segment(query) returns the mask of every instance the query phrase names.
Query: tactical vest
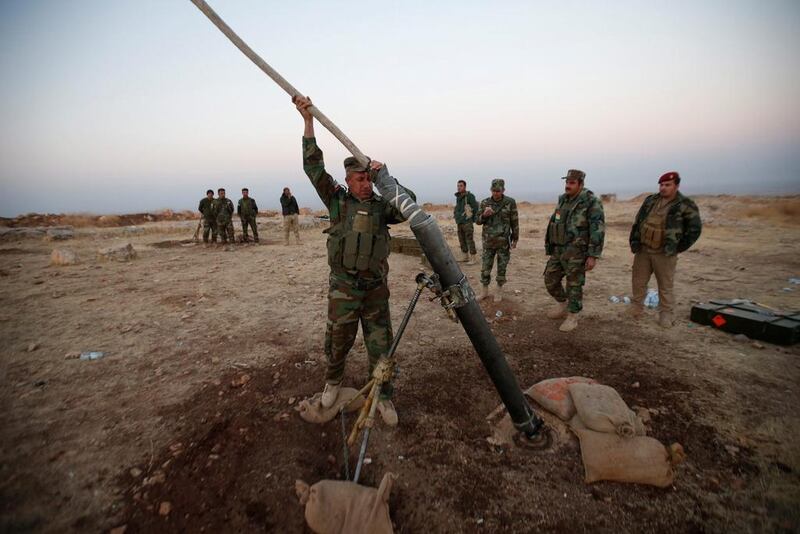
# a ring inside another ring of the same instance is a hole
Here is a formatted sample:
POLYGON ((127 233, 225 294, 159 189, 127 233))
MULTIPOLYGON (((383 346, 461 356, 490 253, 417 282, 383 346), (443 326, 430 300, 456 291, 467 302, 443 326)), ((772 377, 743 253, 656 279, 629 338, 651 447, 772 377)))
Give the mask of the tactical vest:
POLYGON ((566 210, 560 206, 557 207, 548 230, 550 244, 557 246, 566 246, 569 242, 567 232, 567 225, 572 208, 577 204, 577 198, 569 202, 565 203, 566 210))
POLYGON ((369 271, 377 276, 383 276, 382 267, 390 252, 389 245, 390 237, 384 215, 384 206, 382 202, 376 201, 362 203, 349 196, 341 196, 337 204, 338 214, 331 213, 332 225, 327 231, 329 235, 327 243, 329 265, 334 269, 342 269, 353 272, 369 271))
POLYGON ((641 232, 641 241, 644 246, 651 250, 661 250, 664 245, 666 218, 672 203, 662 205, 659 200, 653 207, 642 225, 641 232))

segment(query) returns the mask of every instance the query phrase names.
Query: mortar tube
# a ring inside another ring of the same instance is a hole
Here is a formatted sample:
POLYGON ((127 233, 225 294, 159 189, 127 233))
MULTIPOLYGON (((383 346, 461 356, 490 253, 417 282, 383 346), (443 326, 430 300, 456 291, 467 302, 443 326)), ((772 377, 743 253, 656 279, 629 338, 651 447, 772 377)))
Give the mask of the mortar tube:
POLYGON ((544 423, 534 412, 528 403, 511 369, 476 300, 475 295, 454 257, 436 221, 419 206, 390 174, 385 164, 377 173, 373 173, 374 183, 381 195, 398 209, 409 222, 410 226, 433 269, 439 277, 443 289, 460 285, 467 302, 455 308, 456 313, 462 325, 495 387, 516 428, 530 438, 536 436, 544 423))

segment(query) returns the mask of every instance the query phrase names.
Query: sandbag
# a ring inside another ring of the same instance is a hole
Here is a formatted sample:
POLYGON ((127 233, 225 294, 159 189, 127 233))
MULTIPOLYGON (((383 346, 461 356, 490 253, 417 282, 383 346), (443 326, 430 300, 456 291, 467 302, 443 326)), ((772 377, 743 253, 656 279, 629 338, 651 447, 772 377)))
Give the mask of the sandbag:
POLYGON ((306 421, 312 423, 321 424, 330 421, 336 417, 341 407, 352 399, 355 399, 347 407, 345 411, 350 412, 355 411, 361 408, 365 401, 363 395, 359 395, 357 389, 346 387, 341 387, 336 402, 329 408, 323 408, 320 401, 322 393, 317 393, 313 396, 300 402, 295 409, 299 412, 300 417, 306 421))
POLYGON ((348 481, 323 480, 311 486, 300 480, 296 481, 295 489, 301 505, 305 505, 305 520, 310 529, 319 534, 393 534, 393 529, 389 512, 388 501, 392 485, 396 475, 386 472, 378 489, 364 486, 348 481))
POLYGON ((557 378, 553 378, 540 381, 524 392, 546 410, 554 414, 564 421, 569 421, 576 413, 575 406, 569 393, 568 386, 574 383, 596 383, 594 379, 576 376, 575 377, 557 378))
POLYGON ((590 429, 598 432, 615 433, 622 437, 643 436, 647 433, 641 420, 627 405, 617 392, 609 386, 598 384, 573 383, 568 386, 569 392, 578 414, 585 425, 590 429))
POLYGON ((614 434, 593 431, 585 426, 577 414, 570 422, 570 426, 579 438, 585 473, 585 482, 590 483, 602 480, 653 485, 659 487, 668 487, 673 483, 674 477, 673 467, 683 461, 685 457, 682 446, 676 443, 667 448, 656 439, 645 436, 622 437, 614 434))

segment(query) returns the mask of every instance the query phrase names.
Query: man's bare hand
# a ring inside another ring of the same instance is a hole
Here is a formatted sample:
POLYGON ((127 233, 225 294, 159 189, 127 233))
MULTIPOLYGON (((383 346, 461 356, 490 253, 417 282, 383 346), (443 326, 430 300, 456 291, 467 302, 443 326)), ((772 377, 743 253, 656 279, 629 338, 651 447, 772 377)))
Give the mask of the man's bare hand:
POLYGON ((493 209, 490 207, 486 207, 483 212, 482 215, 483 218, 487 218, 492 216, 494 213, 493 209))
POLYGON ((370 169, 374 171, 378 171, 382 168, 384 164, 383 163, 376 160, 371 160, 369 165, 370 169))
POLYGON ((314 105, 313 104, 310 98, 305 96, 297 95, 292 98, 292 102, 295 104, 297 109, 300 113, 305 121, 310 121, 314 119, 310 112, 308 108, 314 105))
POLYGON ((585 264, 585 269, 586 271, 590 271, 595 267, 596 263, 596 258, 594 257, 590 257, 586 259, 585 264))

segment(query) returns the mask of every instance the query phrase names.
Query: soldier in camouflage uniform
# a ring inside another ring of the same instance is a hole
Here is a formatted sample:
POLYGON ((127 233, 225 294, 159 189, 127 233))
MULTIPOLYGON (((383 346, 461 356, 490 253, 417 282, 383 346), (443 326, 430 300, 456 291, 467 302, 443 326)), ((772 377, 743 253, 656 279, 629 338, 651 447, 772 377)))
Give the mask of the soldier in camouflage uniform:
POLYGON ((202 214, 203 232, 203 240, 205 244, 209 244, 209 235, 211 235, 211 241, 216 243, 217 237, 217 230, 215 216, 213 209, 214 194, 213 190, 208 189, 206 195, 200 202, 198 208, 199 212, 202 214))
POLYGON ((578 323, 578 315, 582 309, 582 289, 585 282, 585 273, 593 269, 602 252, 605 232, 603 207, 600 200, 589 190, 584 188, 585 173, 579 170, 570 169, 565 178, 565 193, 559 197, 558 204, 549 222, 545 238, 546 253, 550 255, 544 274, 546 288, 556 301, 555 307, 547 313, 548 317, 554 319, 566 318, 558 329, 563 332, 573 331, 578 323), (566 278, 566 291, 562 283, 562 278, 566 278))
POLYGON ((225 188, 218 188, 218 198, 214 200, 213 209, 216 217, 217 231, 223 245, 229 242, 235 243, 235 237, 232 219, 234 212, 234 207, 232 201, 225 197, 225 188))
POLYGON ((506 281, 506 272, 510 259, 510 250, 515 248, 519 238, 518 210, 514 199, 504 195, 504 179, 493 179, 491 185, 491 196, 481 201, 478 212, 476 223, 483 226, 482 237, 483 245, 482 266, 480 279, 482 286, 480 300, 487 298, 489 294, 489 286, 495 255, 497 259, 497 270, 496 275, 497 291, 494 297, 494 302, 502 301, 502 288, 506 281))
POLYGON ((457 185, 456 202, 454 210, 454 216, 457 227, 460 248, 462 253, 462 261, 472 264, 475 264, 476 248, 474 238, 474 224, 477 218, 479 209, 479 205, 474 195, 466 189, 466 184, 465 180, 458 180, 457 185))
POLYGON ((648 282, 655 272, 659 294, 659 324, 665 328, 670 328, 673 323, 674 296, 673 291, 675 271, 679 254, 689 249, 701 235, 702 224, 698 208, 692 200, 679 192, 680 176, 678 172, 668 172, 659 177, 659 193, 647 196, 638 212, 629 237, 630 247, 635 256, 632 271, 632 305, 629 312, 632 317, 637 318, 641 315, 648 282))
MULTIPOLYGON (((389 305, 389 289, 387 284, 389 247, 390 238, 387 225, 405 221, 402 213, 386 200, 373 193, 372 180, 373 176, 389 175, 386 166, 374 160, 366 168, 353 157, 348 157, 344 162, 348 189, 342 188, 325 170, 322 152, 315 142, 313 119, 308 109, 312 104, 309 98, 298 96, 292 99, 304 119, 303 156, 304 170, 330 214, 331 227, 326 230, 330 278, 328 300, 328 318, 325 337, 325 352, 327 360, 326 384, 321 399, 322 407, 330 407, 335 403, 344 374, 347 355, 354 343, 360 322, 369 359, 369 375, 380 358, 387 354, 393 337, 389 305)), ((392 426, 397 424, 397 414, 391 400, 392 388, 388 383, 381 392, 377 408, 386 424, 392 426)), ((406 190, 410 196, 415 197, 411 191, 406 190)))
POLYGON ((237 212, 240 218, 242 227, 243 234, 242 241, 246 243, 249 240, 248 235, 248 225, 252 230, 255 244, 259 242, 256 218, 258 212, 258 208, 254 199, 249 196, 249 188, 242 188, 242 198, 238 201, 237 212))

